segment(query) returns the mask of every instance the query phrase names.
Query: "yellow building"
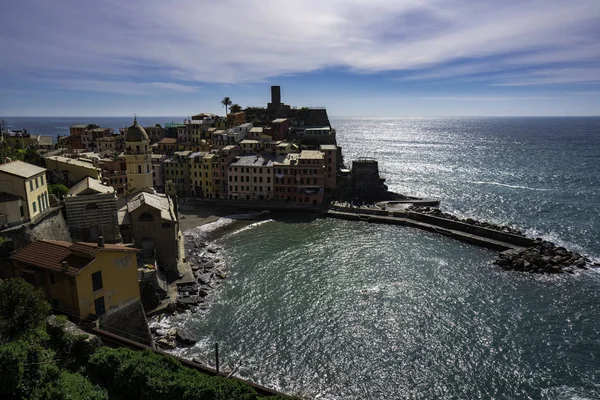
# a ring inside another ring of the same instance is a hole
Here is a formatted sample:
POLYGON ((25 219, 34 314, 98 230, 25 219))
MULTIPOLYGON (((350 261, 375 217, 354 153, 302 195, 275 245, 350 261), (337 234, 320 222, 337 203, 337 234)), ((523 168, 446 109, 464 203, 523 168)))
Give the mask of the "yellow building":
POLYGON ((139 250, 119 245, 104 244, 102 239, 97 243, 71 242, 40 240, 30 244, 10 257, 13 263, 13 276, 20 276, 33 285, 42 289, 48 301, 56 308, 66 313, 83 318, 90 316, 100 316, 111 310, 140 300, 137 272, 137 254, 139 250))
POLYGON ((0 182, 1 192, 20 197, 23 201, 22 206, 17 216, 11 215, 9 219, 13 222, 21 218, 23 222, 34 219, 42 215, 49 207, 49 202, 46 178, 46 169, 20 161, 15 161, 0 165, 0 182))
POLYGON ((85 161, 81 159, 70 158, 61 156, 49 156, 44 158, 45 164, 47 169, 56 173, 59 180, 63 181, 69 185, 74 184, 88 177, 102 181, 101 169, 97 167, 90 161, 85 161))
POLYGON ((189 159, 190 191, 191 195, 200 197, 203 194, 202 189, 202 177, 203 157, 207 154, 204 152, 197 152, 190 154, 189 159))
POLYGON ((177 195, 186 197, 190 195, 190 168, 189 157, 192 151, 178 151, 173 153, 173 156, 168 158, 163 161, 164 174, 165 180, 170 180, 175 184, 177 195))
POLYGON ((201 184, 203 196, 205 198, 216 198, 216 191, 213 182, 214 170, 216 166, 218 169, 218 161, 219 159, 217 155, 213 153, 208 153, 203 157, 202 162, 202 168, 201 173, 202 177, 201 184))
POLYGON ((138 124, 135 117, 134 122, 132 126, 128 127, 125 136, 125 150, 124 155, 127 167, 127 193, 132 194, 148 188, 153 188, 153 181, 152 152, 148 136, 143 127, 138 124))

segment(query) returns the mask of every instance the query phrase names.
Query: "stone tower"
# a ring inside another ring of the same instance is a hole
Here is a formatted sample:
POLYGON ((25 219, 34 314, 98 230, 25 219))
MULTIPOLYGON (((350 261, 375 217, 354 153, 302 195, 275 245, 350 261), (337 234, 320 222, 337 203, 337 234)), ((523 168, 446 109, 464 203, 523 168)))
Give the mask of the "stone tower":
POLYGON ((137 123, 137 118, 134 118, 134 122, 132 126, 128 127, 125 136, 125 150, 124 154, 127 166, 127 193, 130 194, 136 193, 148 188, 153 189, 152 152, 150 146, 148 136, 143 127, 137 123))

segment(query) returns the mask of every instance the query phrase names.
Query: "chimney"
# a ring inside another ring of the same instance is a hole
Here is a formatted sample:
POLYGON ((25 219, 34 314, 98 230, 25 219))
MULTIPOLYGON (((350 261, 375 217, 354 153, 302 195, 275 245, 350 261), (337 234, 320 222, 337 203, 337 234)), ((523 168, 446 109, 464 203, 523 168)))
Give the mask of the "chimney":
POLYGON ((101 234, 98 238, 98 247, 105 247, 104 237, 101 234))
POLYGON ((67 271, 69 266, 68 267, 68 263, 67 261, 63 261, 62 260, 61 265, 62 272, 66 272, 67 271))

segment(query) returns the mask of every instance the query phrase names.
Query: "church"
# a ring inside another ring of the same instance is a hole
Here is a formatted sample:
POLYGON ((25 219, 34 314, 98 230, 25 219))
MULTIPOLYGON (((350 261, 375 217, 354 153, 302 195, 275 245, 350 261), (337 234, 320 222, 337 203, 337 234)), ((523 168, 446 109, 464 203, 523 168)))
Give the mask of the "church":
POLYGON ((126 160, 127 170, 127 180, 126 195, 118 200, 118 221, 120 233, 124 243, 134 243, 136 247, 143 249, 141 256, 148 259, 155 259, 161 270, 171 277, 176 277, 178 264, 183 256, 180 247, 182 237, 178 221, 176 204, 171 197, 165 194, 156 193, 153 186, 152 152, 148 135, 142 126, 140 126, 135 118, 132 126, 128 127, 124 137, 125 145, 124 156, 126 160))

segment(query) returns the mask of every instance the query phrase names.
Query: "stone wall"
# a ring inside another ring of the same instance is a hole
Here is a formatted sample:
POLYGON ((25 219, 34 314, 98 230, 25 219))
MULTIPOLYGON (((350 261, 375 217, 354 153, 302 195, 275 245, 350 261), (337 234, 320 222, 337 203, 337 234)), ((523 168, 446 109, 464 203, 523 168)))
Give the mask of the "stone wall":
POLYGON ((6 230, 1 233, 2 237, 13 240, 14 250, 19 250, 35 240, 52 240, 71 241, 71 237, 67 225, 60 208, 57 207, 42 218, 33 223, 22 225, 22 226, 6 230))
POLYGON ((153 346, 152 336, 150 332, 142 303, 138 300, 109 311, 104 315, 99 318, 99 328, 106 331, 148 346, 153 346))

